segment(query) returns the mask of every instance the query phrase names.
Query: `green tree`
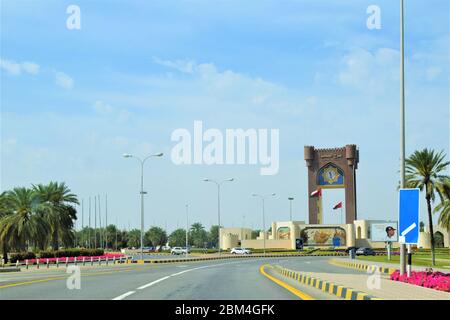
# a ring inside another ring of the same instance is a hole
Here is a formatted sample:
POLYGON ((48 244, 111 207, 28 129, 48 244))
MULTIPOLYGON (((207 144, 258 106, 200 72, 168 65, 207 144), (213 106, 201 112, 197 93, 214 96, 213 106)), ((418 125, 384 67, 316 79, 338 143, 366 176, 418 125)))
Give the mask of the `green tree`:
POLYGON ((130 247, 140 248, 140 239, 141 233, 139 229, 133 229, 127 232, 127 246, 130 247))
POLYGON ((445 183, 441 185, 438 191, 441 198, 441 203, 437 206, 435 207, 434 212, 440 212, 438 223, 444 228, 445 228, 450 231, 450 179, 445 179, 445 183))
POLYGON ((145 238, 149 240, 153 246, 161 246, 166 244, 167 240, 167 236, 166 232, 162 228, 154 226, 155 227, 151 227, 147 232, 146 231, 145 238))
POLYGON ((208 233, 208 241, 211 247, 216 248, 218 247, 218 243, 219 239, 218 240, 219 234, 219 226, 217 225, 212 225, 209 232, 208 233))
POLYGON ((257 238, 259 235, 261 231, 262 230, 252 230, 251 237, 251 239, 257 239, 257 238))
POLYGON ((190 233, 190 237, 192 240, 192 244, 198 248, 200 248, 204 247, 204 243, 207 242, 208 238, 207 237, 207 233, 201 223, 198 222, 191 225, 190 233))
MULTIPOLYGON (((8 204, 8 200, 7 193, 3 191, 0 195, 0 234, 1 232, 2 227, 4 224, 3 219, 7 216, 12 214, 12 210, 11 212, 10 207, 8 204)), ((2 258, 4 259, 5 263, 8 262, 8 239, 4 239, 0 238, 0 246, 2 250, 2 258)))
POLYGON ((449 165, 450 162, 444 161, 445 155, 443 151, 438 153, 433 150, 425 149, 415 151, 406 161, 406 186, 409 188, 418 188, 422 191, 425 191, 425 197, 427 205, 429 229, 431 240, 431 247, 432 265, 435 266, 435 243, 433 227, 432 212, 431 204, 435 201, 435 194, 444 188, 445 180, 449 178, 443 174, 449 165))
POLYGON ((51 242, 53 250, 59 250, 60 241, 65 247, 72 245, 74 237, 73 230, 74 222, 76 219, 76 209, 71 205, 79 204, 76 195, 71 193, 70 189, 63 183, 51 182, 47 185, 33 185, 33 190, 39 203, 39 211, 51 227, 51 242))
POLYGON ((186 231, 187 230, 179 228, 181 229, 177 229, 170 234, 169 239, 169 245, 172 247, 181 247, 185 246, 186 242, 186 231))
POLYGON ((40 246, 47 241, 47 236, 51 230, 49 225, 37 211, 39 204, 34 192, 30 189, 21 187, 23 188, 16 188, 6 193, 6 202, 11 213, 2 218, 0 226, 0 238, 3 244, 6 242, 7 247, 22 250, 28 249, 30 243, 40 246))

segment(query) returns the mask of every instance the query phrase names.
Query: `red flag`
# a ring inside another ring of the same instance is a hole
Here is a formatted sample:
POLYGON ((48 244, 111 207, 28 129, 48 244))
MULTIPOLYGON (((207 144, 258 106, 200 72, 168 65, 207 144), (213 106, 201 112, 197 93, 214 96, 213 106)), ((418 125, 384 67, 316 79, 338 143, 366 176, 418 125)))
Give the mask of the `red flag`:
POLYGON ((342 203, 343 205, 342 201, 338 203, 333 207, 333 210, 340 208, 342 208, 342 203))
POLYGON ((310 195, 312 197, 321 197, 322 195, 321 188, 316 189, 318 190, 313 191, 310 195))

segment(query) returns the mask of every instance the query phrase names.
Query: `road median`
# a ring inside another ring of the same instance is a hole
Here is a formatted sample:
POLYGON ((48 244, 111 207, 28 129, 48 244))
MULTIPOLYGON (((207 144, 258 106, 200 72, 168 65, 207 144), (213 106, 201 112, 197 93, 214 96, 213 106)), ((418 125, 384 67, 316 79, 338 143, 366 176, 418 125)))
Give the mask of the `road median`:
POLYGON ((304 285, 312 287, 346 300, 380 300, 379 298, 361 291, 359 291, 347 286, 340 285, 328 280, 323 280, 317 277, 313 277, 312 275, 303 273, 278 266, 274 266, 273 269, 279 274, 286 277, 294 280, 304 285))
POLYGON ((390 275, 396 271, 396 268, 391 268, 372 264, 368 264, 359 262, 352 261, 348 261, 341 259, 331 259, 327 262, 329 263, 336 266, 355 269, 356 270, 360 270, 366 272, 375 273, 373 272, 377 271, 381 273, 390 275))

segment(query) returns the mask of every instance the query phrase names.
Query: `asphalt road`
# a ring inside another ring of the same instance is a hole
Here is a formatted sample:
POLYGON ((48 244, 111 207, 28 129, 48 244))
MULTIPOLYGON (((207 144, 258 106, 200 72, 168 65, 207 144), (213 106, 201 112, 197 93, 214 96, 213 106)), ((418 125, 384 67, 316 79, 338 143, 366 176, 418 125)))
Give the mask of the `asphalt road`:
MULTIPOLYGON (((118 300, 129 299, 209 300, 213 299, 224 300, 242 300, 252 299, 259 300, 290 300, 299 298, 260 273, 260 267, 265 264, 280 265, 300 271, 306 271, 350 273, 358 273, 358 271, 334 266, 327 263, 328 257, 289 257, 285 258, 265 258, 237 259, 194 262, 162 264, 92 266, 81 267, 81 288, 69 290, 66 283, 69 276, 64 268, 56 269, 54 268, 28 271, 24 270, 17 273, 0 273, 0 299, 114 299, 118 300)), ((336 299, 336 297, 310 287, 296 284, 298 289, 316 299, 336 299)), ((281 279, 289 284, 289 280, 281 279)))

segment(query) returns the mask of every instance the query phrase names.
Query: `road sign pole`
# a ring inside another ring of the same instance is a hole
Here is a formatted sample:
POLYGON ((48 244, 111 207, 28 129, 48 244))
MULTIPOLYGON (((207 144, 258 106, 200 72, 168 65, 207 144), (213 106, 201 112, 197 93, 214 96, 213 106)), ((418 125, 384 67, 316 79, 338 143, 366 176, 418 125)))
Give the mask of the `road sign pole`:
POLYGON ((387 251, 388 261, 391 261, 391 242, 387 242, 387 251))
POLYGON ((412 258, 411 244, 408 244, 407 247, 407 258, 408 256, 407 263, 407 276, 409 277, 411 276, 411 272, 412 258))

